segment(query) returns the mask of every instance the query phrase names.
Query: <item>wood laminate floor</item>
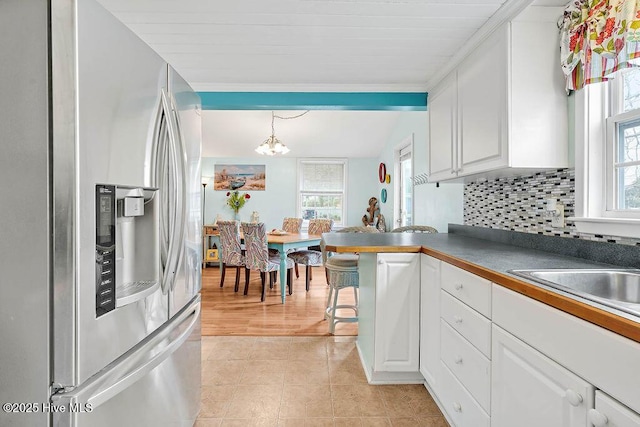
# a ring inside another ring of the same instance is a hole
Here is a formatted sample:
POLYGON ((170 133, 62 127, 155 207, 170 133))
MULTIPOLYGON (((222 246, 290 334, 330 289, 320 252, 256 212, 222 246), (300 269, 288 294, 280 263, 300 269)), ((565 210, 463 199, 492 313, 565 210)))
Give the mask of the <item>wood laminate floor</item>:
MULTIPOLYGON (((328 335, 328 320, 323 320, 329 289, 326 283, 324 268, 314 267, 309 291, 305 292, 305 275, 304 268, 300 268, 300 277, 294 280, 294 288, 293 295, 287 295, 286 303, 282 305, 278 281, 272 290, 267 287, 265 302, 260 302, 261 287, 259 273, 251 272, 248 296, 243 295, 244 279, 244 269, 241 269, 240 292, 234 292, 235 269, 227 269, 224 287, 220 288, 220 272, 218 267, 208 267, 203 269, 202 288, 202 336, 238 335, 259 336, 313 336, 328 335)), ((335 335, 357 335, 357 323, 337 323, 335 335)), ((351 288, 340 291, 339 304, 353 304, 354 296, 351 288)), ((352 312, 346 310, 337 314, 350 316, 352 312)))

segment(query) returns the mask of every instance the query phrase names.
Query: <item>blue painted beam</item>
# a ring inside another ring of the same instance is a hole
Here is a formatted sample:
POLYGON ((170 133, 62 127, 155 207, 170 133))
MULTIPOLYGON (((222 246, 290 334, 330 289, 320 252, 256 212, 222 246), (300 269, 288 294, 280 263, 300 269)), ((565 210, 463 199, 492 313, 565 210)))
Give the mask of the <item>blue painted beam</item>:
POLYGON ((403 111, 426 111, 428 93, 371 92, 236 92, 198 92, 201 98, 203 110, 330 110, 403 111))

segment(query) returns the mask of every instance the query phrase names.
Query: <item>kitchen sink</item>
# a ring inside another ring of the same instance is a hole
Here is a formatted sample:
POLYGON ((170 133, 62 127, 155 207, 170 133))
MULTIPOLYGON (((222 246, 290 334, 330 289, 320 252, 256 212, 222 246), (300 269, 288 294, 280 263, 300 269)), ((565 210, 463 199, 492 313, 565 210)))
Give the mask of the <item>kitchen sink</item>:
POLYGON ((510 270, 511 273, 546 285, 626 312, 640 317, 640 270, 636 269, 543 269, 541 270, 510 270))

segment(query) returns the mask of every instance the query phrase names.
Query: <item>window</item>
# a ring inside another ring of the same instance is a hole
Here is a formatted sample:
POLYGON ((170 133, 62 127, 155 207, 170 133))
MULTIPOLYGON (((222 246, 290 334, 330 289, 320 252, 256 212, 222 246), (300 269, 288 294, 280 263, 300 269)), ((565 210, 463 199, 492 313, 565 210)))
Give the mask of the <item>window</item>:
POLYGON ((576 191, 576 215, 574 219, 578 231, 595 234, 604 234, 628 237, 640 237, 640 69, 633 68, 618 72, 615 78, 607 82, 589 85, 575 93, 576 191))
POLYGON ((346 160, 298 160, 298 213, 305 221, 305 227, 309 219, 321 218, 332 219, 335 225, 343 225, 346 212, 346 177, 347 167, 346 160))
POLYGON ((400 195, 394 199, 394 211, 395 227, 413 225, 413 175, 412 171, 413 165, 412 157, 413 139, 413 134, 403 140, 398 146, 395 151, 395 174, 398 178, 395 180, 394 189, 395 194, 400 195))
POLYGON ((611 114, 607 121, 607 162, 608 166, 607 175, 607 210, 625 216, 638 216, 640 209, 640 69, 632 68, 624 72, 611 82, 610 86, 611 100, 611 114))

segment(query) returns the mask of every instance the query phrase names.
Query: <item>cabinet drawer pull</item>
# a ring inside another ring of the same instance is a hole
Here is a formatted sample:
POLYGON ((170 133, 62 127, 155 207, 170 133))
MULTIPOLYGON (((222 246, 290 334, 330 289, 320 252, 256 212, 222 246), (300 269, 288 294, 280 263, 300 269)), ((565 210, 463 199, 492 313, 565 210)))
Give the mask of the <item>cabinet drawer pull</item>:
POLYGON ((580 405, 583 401, 583 399, 581 395, 573 390, 569 389, 567 389, 565 393, 566 396, 568 401, 571 405, 576 407, 580 405))
POLYGON ((608 423, 608 419, 605 415, 594 409, 590 409, 588 412, 588 418, 591 423, 596 427, 603 427, 607 425, 608 423))
POLYGON ((458 364, 459 365, 463 363, 463 358, 460 356, 456 356, 454 360, 455 364, 458 364))
POLYGON ((455 323, 459 324, 463 322, 463 318, 460 316, 454 315, 453 318, 455 323))
POLYGON ((463 289, 463 284, 459 283, 455 285, 455 289, 458 290, 458 291, 463 289))
POLYGON ((462 408, 460 403, 456 402, 453 403, 453 408, 455 412, 462 412, 462 408))

